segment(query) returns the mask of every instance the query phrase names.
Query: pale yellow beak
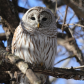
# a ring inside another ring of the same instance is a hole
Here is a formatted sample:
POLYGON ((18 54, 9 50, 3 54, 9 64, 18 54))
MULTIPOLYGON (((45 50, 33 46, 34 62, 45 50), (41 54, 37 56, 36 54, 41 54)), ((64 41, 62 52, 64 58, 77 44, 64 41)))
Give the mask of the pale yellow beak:
POLYGON ((37 25, 38 29, 40 26, 39 22, 37 25))

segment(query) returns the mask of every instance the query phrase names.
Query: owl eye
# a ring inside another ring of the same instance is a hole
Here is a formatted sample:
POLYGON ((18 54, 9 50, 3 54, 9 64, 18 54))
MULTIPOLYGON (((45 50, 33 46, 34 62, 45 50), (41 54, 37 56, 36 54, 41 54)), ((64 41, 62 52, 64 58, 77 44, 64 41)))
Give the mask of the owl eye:
POLYGON ((44 21, 46 21, 48 19, 44 17, 44 18, 41 19, 44 21))
POLYGON ((31 17, 32 20, 35 20, 35 17, 31 17))

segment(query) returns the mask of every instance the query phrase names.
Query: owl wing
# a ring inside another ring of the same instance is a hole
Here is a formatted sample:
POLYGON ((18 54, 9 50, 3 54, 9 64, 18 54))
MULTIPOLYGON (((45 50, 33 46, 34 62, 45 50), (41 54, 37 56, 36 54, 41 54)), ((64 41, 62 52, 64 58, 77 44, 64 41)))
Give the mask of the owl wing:
POLYGON ((22 29, 20 25, 15 29, 15 30, 12 41, 12 54, 13 54, 16 47, 15 45, 18 39, 18 35, 21 33, 22 29))

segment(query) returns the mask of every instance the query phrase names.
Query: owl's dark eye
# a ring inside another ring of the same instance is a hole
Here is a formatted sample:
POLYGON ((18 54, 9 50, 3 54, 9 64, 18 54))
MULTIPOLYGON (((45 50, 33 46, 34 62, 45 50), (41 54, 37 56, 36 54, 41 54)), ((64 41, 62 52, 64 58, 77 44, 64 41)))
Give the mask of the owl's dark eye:
POLYGON ((35 17, 31 17, 32 20, 35 20, 35 17))
POLYGON ((46 21, 48 19, 44 17, 43 19, 42 17, 42 21, 46 21))

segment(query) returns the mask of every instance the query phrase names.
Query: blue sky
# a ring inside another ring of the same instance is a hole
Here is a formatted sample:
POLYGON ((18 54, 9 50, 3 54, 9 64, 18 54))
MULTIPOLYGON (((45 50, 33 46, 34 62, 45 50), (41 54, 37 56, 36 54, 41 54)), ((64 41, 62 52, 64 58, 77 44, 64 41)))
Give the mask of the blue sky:
MULTIPOLYGON (((0 33, 4 33, 4 31, 2 27, 2 25, 0 25, 0 33)), ((7 41, 3 41, 3 42, 6 48, 7 44, 7 41)))

